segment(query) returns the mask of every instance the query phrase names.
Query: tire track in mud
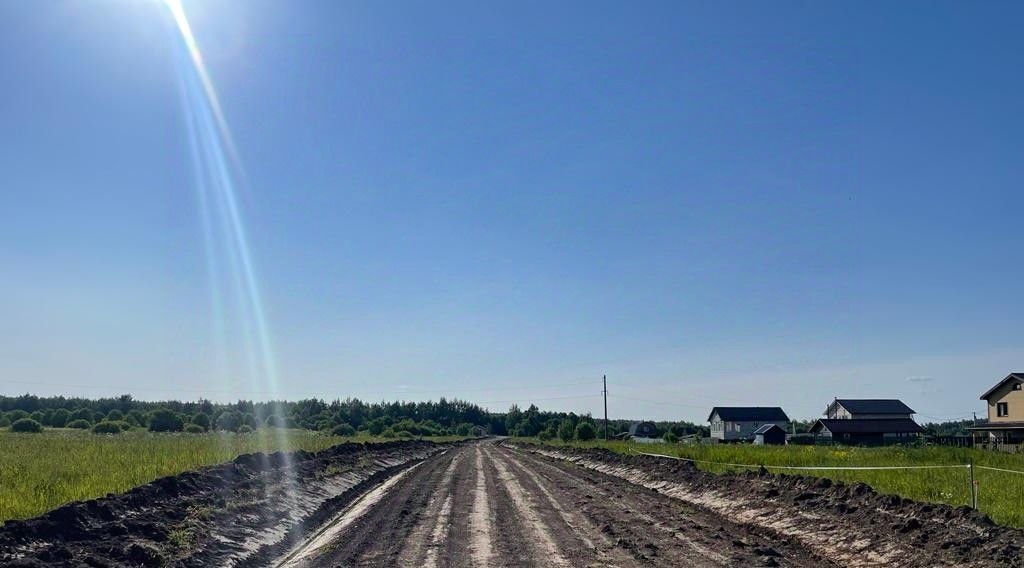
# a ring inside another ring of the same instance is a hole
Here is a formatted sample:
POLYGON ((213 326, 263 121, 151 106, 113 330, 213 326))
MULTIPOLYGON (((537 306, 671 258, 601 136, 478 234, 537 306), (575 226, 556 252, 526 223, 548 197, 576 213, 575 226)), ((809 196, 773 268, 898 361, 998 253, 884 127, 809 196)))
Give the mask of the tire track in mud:
POLYGON ((474 450, 474 464, 476 469, 474 475, 473 500, 469 517, 470 549, 470 556, 474 565, 479 566, 489 566, 493 558, 492 535, 492 520, 486 480, 483 465, 483 453, 478 445, 474 450))
MULTIPOLYGON (((674 504, 657 503, 657 499, 653 499, 641 492, 634 495, 635 503, 624 499, 625 495, 621 492, 604 487, 600 481, 586 474, 591 472, 577 471, 568 471, 553 464, 540 460, 534 456, 517 450, 509 450, 521 457, 533 466, 555 474, 555 478, 564 477, 577 478, 589 488, 604 497, 597 502, 610 506, 622 514, 634 516, 645 526, 662 532, 664 536, 677 539, 693 552, 697 559, 690 562, 687 566, 732 566, 730 558, 721 553, 722 542, 699 543, 689 532, 696 530, 698 534, 709 531, 713 525, 695 520, 691 512, 682 510, 674 504), (643 511, 653 510, 663 514, 664 518, 659 520, 643 511)), ((586 501, 593 501, 588 494, 581 507, 595 517, 604 519, 613 518, 615 514, 606 512, 604 507, 596 507, 586 501)))
POLYGON ((386 496, 391 487, 400 482, 421 464, 416 464, 400 472, 387 480, 379 486, 369 491, 333 519, 329 523, 303 542, 280 562, 275 564, 275 568, 291 568, 302 565, 306 559, 317 554, 321 549, 330 545, 344 531, 351 525, 356 522, 382 499, 386 496))
POLYGON ((441 482, 451 462, 459 450, 451 450, 427 460, 399 480, 367 511, 343 530, 335 533, 331 541, 299 558, 294 558, 288 566, 298 568, 318 566, 398 566, 397 559, 427 507, 432 493, 423 489, 437 487, 441 482))
POLYGON ((434 492, 421 516, 421 519, 407 540, 404 548, 398 559, 399 565, 433 567, 437 566, 438 550, 444 543, 452 507, 452 501, 455 490, 454 472, 464 457, 460 451, 452 459, 440 480, 438 489, 434 492))
POLYGON ((581 564, 589 565, 598 561, 602 566, 618 566, 635 564, 632 559, 623 549, 619 548, 611 537, 601 531, 599 526, 581 513, 569 509, 576 504, 576 499, 567 497, 550 479, 541 479, 542 475, 521 462, 514 453, 503 448, 499 450, 518 473, 525 477, 523 481, 524 486, 533 493, 542 497, 554 518, 551 523, 556 525, 559 520, 571 531, 577 543, 583 547, 578 551, 570 549, 570 558, 574 565, 581 564))
POLYGON ((630 553, 621 564, 626 566, 659 565, 706 567, 739 566, 826 566, 830 564, 786 543, 760 537, 723 519, 688 509, 675 500, 642 487, 632 485, 615 478, 566 463, 549 461, 517 450, 501 448, 522 462, 525 470, 532 468, 536 475, 551 485, 556 499, 575 506, 590 523, 601 524, 601 535, 606 542, 613 542, 617 550, 630 553))
POLYGON ((536 557, 537 565, 542 565, 562 567, 570 566, 569 560, 562 554, 564 547, 557 544, 551 527, 534 502, 532 497, 512 474, 507 464, 501 459, 496 459, 490 447, 483 450, 495 472, 498 480, 502 483, 504 492, 508 495, 514 509, 526 532, 530 535, 536 557))
POLYGON ((489 504, 488 514, 490 518, 490 537, 489 541, 492 552, 491 559, 494 563, 487 565, 510 566, 544 566, 543 557, 537 554, 529 543, 526 530, 518 516, 513 514, 516 510, 511 498, 501 482, 493 462, 482 448, 482 443, 478 448, 481 452, 482 471, 486 490, 486 500, 489 504), (513 562, 508 561, 515 558, 513 562))
MULTIPOLYGON (((971 511, 877 495, 864 485, 836 485, 828 480, 791 476, 716 476, 693 470, 675 471, 663 461, 645 461, 597 451, 540 448, 528 450, 517 448, 516 453, 529 455, 538 463, 546 463, 553 467, 622 480, 633 487, 643 487, 690 506, 703 518, 727 522, 748 534, 771 540, 774 546, 803 552, 806 558, 818 558, 816 565, 834 565, 856 567, 957 567, 1024 566, 1024 556, 1020 556, 1020 531, 997 526, 971 511)), ((704 537, 708 531, 699 531, 693 534, 704 537)))
POLYGON ((706 512, 693 511, 671 497, 593 470, 485 441, 459 447, 431 458, 385 482, 383 494, 338 515, 337 528, 330 533, 320 532, 301 557, 293 558, 288 568, 315 566, 399 566, 468 568, 493 566, 570 567, 612 566, 616 567, 681 566, 704 568, 728 566, 824 566, 823 562, 786 543, 771 542, 743 527, 706 512))

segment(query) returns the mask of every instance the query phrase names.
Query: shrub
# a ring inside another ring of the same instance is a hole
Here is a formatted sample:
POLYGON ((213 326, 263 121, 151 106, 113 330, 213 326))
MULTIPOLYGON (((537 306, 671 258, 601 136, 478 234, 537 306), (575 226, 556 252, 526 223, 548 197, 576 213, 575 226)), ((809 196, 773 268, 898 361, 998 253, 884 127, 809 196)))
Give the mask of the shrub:
POLYGON ((316 423, 316 429, 322 431, 330 431, 338 424, 332 419, 330 420, 321 420, 316 423))
POLYGON ((91 411, 87 408, 80 408, 70 413, 69 421, 84 420, 91 424, 93 420, 93 416, 91 411))
POLYGON ((51 416, 50 421, 52 427, 60 428, 65 427, 70 419, 70 412, 65 409, 61 408, 55 410, 51 416))
POLYGON ((411 432, 407 430, 402 430, 396 433, 399 438, 413 438, 415 435, 411 432))
POLYGON ((331 429, 331 434, 337 436, 351 436, 355 435, 355 429, 351 425, 347 424, 340 424, 331 429))
POLYGON ((419 423, 419 432, 412 431, 420 435, 427 436, 432 436, 445 435, 446 431, 445 428, 435 421, 427 419, 429 420, 424 420, 419 423))
POLYGON ((581 422, 576 426, 575 436, 577 440, 584 441, 593 440, 596 436, 596 428, 591 422, 581 422))
POLYGON ((252 430, 254 430, 258 427, 258 423, 256 418, 253 414, 249 413, 243 413, 241 420, 241 424, 247 426, 252 430))
POLYGON ((253 428, 246 424, 243 424, 237 428, 237 433, 242 434, 251 433, 253 430, 253 428))
POLYGON ((209 416, 204 413, 200 412, 191 417, 191 425, 198 426, 204 431, 208 430, 211 424, 211 420, 209 416))
POLYGON ((146 416, 141 411, 137 410, 130 410, 127 415, 126 421, 135 426, 144 427, 148 424, 146 416))
POLYGON ((267 427, 287 428, 291 426, 291 421, 283 416, 276 414, 270 414, 266 419, 264 423, 267 427))
POLYGON ((0 414, 0 427, 6 427, 10 426, 10 420, 4 415, 0 414))
POLYGON ((473 425, 468 423, 461 423, 456 426, 455 431, 456 435, 462 436, 466 436, 470 435, 471 431, 472 431, 473 425))
POLYGON ((555 430, 550 427, 538 433, 538 438, 542 441, 548 441, 554 438, 556 434, 555 430))
POLYGON ((392 428, 396 433, 404 430, 414 434, 422 434, 421 427, 413 420, 406 418, 392 425, 392 428))
POLYGON ((229 410, 220 414, 216 421, 216 426, 218 430, 237 432, 243 424, 243 417, 241 413, 235 410, 229 410))
POLYGON ((387 428, 388 425, 383 418, 377 418, 370 421, 366 424, 367 428, 371 435, 382 435, 383 431, 387 428))
POLYGON ((81 429, 85 430, 90 428, 92 424, 88 421, 83 419, 75 419, 77 420, 72 420, 66 424, 67 428, 77 429, 81 429))
POLYGON ((191 423, 184 426, 184 432, 197 434, 200 433, 205 433, 207 430, 200 425, 195 423, 191 423))
POLYGON ((12 410, 6 414, 7 419, 12 423, 25 418, 30 418, 30 414, 23 410, 12 410))
POLYGON ((395 438, 396 434, 394 430, 393 429, 389 427, 380 432, 380 436, 384 438, 395 438))
POLYGON ((176 432, 183 431, 184 423, 181 417, 176 413, 168 409, 157 409, 150 414, 149 425, 149 430, 153 432, 176 432))
POLYGON ((20 418, 11 424, 10 429, 12 432, 33 433, 37 433, 43 431, 43 426, 37 421, 30 418, 20 418))
POLYGON ((564 419, 559 426, 558 431, 558 438, 564 442, 569 442, 574 438, 575 432, 573 422, 568 419, 564 419))
POLYGON ((92 432, 96 434, 117 434, 123 431, 122 424, 126 424, 122 421, 111 421, 103 421, 98 423, 92 427, 92 432))
POLYGON ((42 424, 46 422, 45 415, 42 411, 36 411, 31 414, 31 419, 42 424))
POLYGON ((678 442, 678 437, 675 433, 670 430, 666 432, 662 437, 666 443, 674 443, 678 442))
POLYGON ((123 412, 118 409, 113 409, 106 415, 106 421, 123 421, 125 417, 123 412))

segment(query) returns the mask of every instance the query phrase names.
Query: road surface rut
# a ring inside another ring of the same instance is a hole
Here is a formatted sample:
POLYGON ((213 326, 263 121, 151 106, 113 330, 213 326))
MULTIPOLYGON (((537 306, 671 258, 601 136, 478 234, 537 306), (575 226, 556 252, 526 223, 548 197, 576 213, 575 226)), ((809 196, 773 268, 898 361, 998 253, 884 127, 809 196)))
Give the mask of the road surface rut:
POLYGON ((273 564, 282 568, 322 566, 417 566, 428 567, 515 566, 630 566, 822 566, 828 563, 792 543, 767 537, 659 493, 592 470, 488 442, 455 447, 406 471, 366 508, 355 503, 350 510, 273 564))

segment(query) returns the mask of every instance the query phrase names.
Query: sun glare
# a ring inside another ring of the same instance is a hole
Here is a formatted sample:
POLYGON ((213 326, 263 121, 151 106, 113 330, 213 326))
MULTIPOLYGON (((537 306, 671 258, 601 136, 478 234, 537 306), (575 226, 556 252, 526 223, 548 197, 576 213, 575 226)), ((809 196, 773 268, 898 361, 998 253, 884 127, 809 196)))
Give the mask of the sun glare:
POLYGON ((168 7, 182 36, 191 57, 197 60, 201 58, 195 39, 180 0, 162 0, 164 4, 168 7))

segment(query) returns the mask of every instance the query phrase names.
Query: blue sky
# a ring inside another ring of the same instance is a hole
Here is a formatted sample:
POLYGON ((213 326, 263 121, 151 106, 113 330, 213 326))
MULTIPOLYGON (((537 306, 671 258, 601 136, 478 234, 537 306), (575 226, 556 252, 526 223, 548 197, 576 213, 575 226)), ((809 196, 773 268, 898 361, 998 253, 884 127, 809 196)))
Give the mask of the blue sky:
MULTIPOLYGON (((1022 5, 1009 3, 612 3, 184 2, 239 156, 238 191, 275 353, 280 395, 419 399, 457 395, 502 410, 512 402, 599 414, 600 375, 608 373, 612 416, 703 420, 712 404, 782 405, 793 417, 818 415, 832 396, 900 397, 928 418, 960 417, 984 409, 977 396, 1024 361, 1015 323, 1024 315, 1020 292, 1022 238, 1015 220, 1023 205, 1022 5)), ((227 321, 229 341, 215 342, 206 254, 175 62, 180 42, 164 7, 154 1, 0 2, 0 267, 0 392, 100 396, 130 391, 140 398, 264 398, 265 390, 239 365, 243 321, 227 321)))

